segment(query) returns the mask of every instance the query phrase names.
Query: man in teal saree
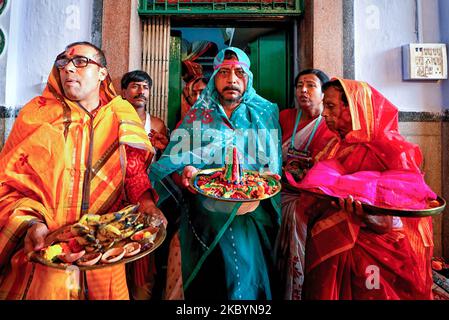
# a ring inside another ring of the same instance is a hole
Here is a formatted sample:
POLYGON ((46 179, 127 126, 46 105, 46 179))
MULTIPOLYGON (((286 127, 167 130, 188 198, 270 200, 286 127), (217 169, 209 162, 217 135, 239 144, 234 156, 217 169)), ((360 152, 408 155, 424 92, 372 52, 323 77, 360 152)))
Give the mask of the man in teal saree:
MULTIPOLYGON (((274 259, 274 243, 280 224, 280 196, 261 202, 257 208, 244 214, 239 204, 217 202, 200 195, 187 192, 189 208, 181 212, 179 232, 172 241, 167 276, 166 299, 271 299, 275 294, 274 259)), ((167 182, 167 176, 181 175, 180 185, 187 187, 189 178, 198 170, 223 167, 227 160, 226 155, 230 149, 236 147, 241 157, 243 169, 280 174, 281 168, 279 113, 277 105, 259 96, 254 90, 249 58, 241 49, 230 47, 219 52, 214 61, 214 71, 206 88, 184 119, 179 128, 172 133, 171 140, 160 160, 151 166, 150 178, 160 196, 160 203, 169 197, 171 189, 167 182)))

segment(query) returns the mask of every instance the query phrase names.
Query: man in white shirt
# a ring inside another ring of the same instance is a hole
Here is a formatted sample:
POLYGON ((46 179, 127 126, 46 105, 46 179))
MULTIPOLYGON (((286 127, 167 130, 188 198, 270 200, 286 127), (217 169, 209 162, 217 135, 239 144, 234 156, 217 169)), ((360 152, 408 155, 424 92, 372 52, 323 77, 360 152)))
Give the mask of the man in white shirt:
POLYGON ((149 100, 150 91, 152 84, 152 80, 148 73, 141 70, 137 70, 126 73, 121 80, 122 97, 133 105, 137 112, 143 124, 152 144, 156 150, 153 160, 157 159, 160 154, 165 148, 168 143, 167 133, 167 129, 164 123, 160 118, 151 115, 145 110, 149 100))

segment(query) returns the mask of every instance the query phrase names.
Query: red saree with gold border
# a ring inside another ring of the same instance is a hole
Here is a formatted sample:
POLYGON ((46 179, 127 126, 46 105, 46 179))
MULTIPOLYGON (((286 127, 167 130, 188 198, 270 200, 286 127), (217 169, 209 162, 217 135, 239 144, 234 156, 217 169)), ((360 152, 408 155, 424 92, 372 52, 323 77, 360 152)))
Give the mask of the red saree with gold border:
MULTIPOLYGON (((384 234, 377 234, 355 220, 344 211, 337 210, 324 201, 309 200, 309 205, 304 206, 305 214, 311 215, 310 229, 306 249, 306 268, 304 294, 305 299, 431 299, 432 278, 430 264, 433 247, 431 218, 401 218, 403 226, 399 226, 384 234), (370 285, 372 270, 377 270, 378 285, 370 285)), ((352 120, 352 129, 342 141, 336 140, 329 143, 319 156, 321 160, 328 160, 338 164, 347 183, 343 186, 339 185, 340 177, 335 179, 321 167, 313 167, 299 186, 308 189, 334 190, 333 195, 344 197, 352 192, 346 193, 351 187, 354 192, 372 192, 376 194, 377 190, 370 190, 370 179, 361 180, 356 176, 362 172, 367 176, 375 172, 386 173, 396 170, 410 182, 423 187, 422 191, 427 193, 430 198, 435 196, 423 181, 419 167, 422 162, 422 156, 418 146, 408 142, 398 133, 398 109, 376 90, 363 82, 339 79, 348 99, 352 120), (317 180, 318 176, 320 183, 310 183, 317 180)), ((387 195, 393 202, 400 203, 401 195, 397 198, 387 195)), ((425 202, 417 205, 425 206, 425 202)))

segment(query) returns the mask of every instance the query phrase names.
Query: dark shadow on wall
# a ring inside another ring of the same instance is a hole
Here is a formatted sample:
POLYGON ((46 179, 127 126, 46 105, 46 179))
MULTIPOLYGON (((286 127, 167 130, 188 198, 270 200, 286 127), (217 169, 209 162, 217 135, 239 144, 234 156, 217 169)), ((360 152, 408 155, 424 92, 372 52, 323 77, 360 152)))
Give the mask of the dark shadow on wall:
POLYGON ((355 42, 354 33, 354 0, 343 0, 343 44, 344 74, 344 78, 349 79, 355 79, 355 65, 354 40, 355 42))
POLYGON ((97 46, 101 48, 102 40, 102 27, 103 5, 103 0, 94 0, 93 3, 93 9, 92 7, 93 13, 92 18, 91 35, 92 43, 97 46))
POLYGON ((8 108, 4 106, 0 106, 0 150, 2 149, 7 138, 7 136, 15 120, 20 109, 21 108, 8 108))

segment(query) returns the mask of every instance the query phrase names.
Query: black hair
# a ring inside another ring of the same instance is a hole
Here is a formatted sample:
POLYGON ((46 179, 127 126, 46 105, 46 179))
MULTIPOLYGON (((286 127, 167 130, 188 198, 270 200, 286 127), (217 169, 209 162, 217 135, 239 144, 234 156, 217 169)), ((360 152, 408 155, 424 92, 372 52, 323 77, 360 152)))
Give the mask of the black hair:
POLYGON ((321 83, 321 87, 322 86, 329 81, 329 78, 327 74, 322 71, 318 69, 305 69, 298 73, 299 74, 295 77, 294 84, 295 82, 295 87, 297 86, 300 76, 310 74, 312 74, 318 77, 321 83))
POLYGON ((134 70, 123 75, 122 79, 121 80, 121 88, 122 90, 127 89, 128 85, 132 82, 147 82, 149 87, 153 86, 152 85, 152 80, 150 76, 147 72, 140 70, 134 70))
POLYGON ((107 65, 107 61, 104 53, 100 48, 93 44, 89 42, 85 41, 82 41, 78 42, 74 42, 66 46, 65 52, 66 51, 70 48, 79 45, 88 46, 96 50, 96 57, 98 61, 97 62, 101 64, 104 67, 108 66, 107 65))
POLYGON ((342 85, 340 81, 338 80, 333 80, 326 83, 322 86, 322 91, 324 92, 330 88, 332 87, 333 88, 341 93, 341 98, 343 102, 346 106, 349 106, 348 100, 346 94, 342 85))
POLYGON ((226 50, 224 56, 224 60, 230 60, 234 58, 238 60, 238 56, 237 55, 234 51, 230 50, 226 50))

